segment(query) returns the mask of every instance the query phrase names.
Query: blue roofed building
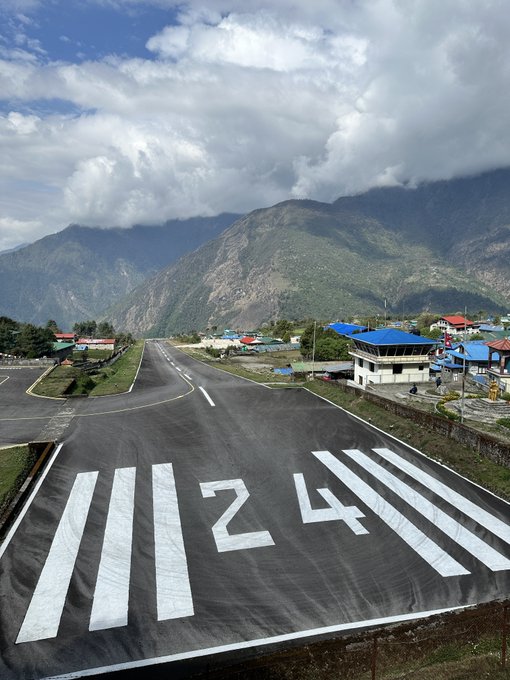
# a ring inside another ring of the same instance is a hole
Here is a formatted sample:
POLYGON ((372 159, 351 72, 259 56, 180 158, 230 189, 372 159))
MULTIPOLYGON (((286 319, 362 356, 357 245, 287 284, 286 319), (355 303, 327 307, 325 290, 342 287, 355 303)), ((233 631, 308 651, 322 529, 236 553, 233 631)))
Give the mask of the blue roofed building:
POLYGON ((334 330, 336 332, 340 335, 345 336, 349 336, 353 334, 363 332, 367 330, 367 327, 362 325, 346 323, 342 322, 329 323, 325 328, 334 330))
MULTIPOLYGON (((453 364, 461 367, 465 367, 466 372, 473 374, 481 374, 486 372, 489 364, 489 348, 483 339, 479 341, 468 341, 456 344, 452 349, 446 350, 446 358, 453 364)), ((495 352, 494 359, 499 362, 499 356, 495 352)))
POLYGON ((409 383, 421 383, 429 381, 430 375, 431 354, 439 342, 399 330, 389 328, 361 333, 350 336, 354 345, 350 352, 354 362, 354 380, 358 385, 409 383))

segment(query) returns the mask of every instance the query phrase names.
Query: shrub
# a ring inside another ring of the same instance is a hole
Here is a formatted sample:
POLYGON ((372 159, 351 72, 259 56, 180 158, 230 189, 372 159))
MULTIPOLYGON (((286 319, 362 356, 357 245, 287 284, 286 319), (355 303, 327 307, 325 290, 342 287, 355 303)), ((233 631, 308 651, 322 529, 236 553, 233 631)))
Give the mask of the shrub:
POLYGON ((496 420, 497 424, 502 425, 502 426, 510 429, 510 417, 507 417, 496 420))

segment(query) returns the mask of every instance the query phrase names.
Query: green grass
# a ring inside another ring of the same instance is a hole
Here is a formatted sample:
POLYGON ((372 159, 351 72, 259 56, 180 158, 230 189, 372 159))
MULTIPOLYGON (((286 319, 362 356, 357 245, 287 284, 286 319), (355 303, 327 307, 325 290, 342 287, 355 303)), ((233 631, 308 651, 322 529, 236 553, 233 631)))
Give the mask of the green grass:
POLYGON ((89 392, 90 396, 100 396, 121 393, 127 391, 132 384, 139 367, 143 350, 144 344, 143 340, 139 340, 126 351, 123 356, 110 366, 100 370, 97 376, 92 376, 97 385, 89 392))
POLYGON ((28 446, 16 446, 3 449, 0 449, 0 515, 7 506, 16 495, 36 461, 37 455, 35 452, 31 453, 28 446))
POLYGON ((71 366, 57 366, 42 380, 33 388, 33 393, 40 396, 55 397, 63 397, 81 395, 100 396, 125 392, 131 386, 139 366, 144 344, 141 339, 128 349, 114 364, 98 370, 92 374, 86 374, 78 368, 71 366))

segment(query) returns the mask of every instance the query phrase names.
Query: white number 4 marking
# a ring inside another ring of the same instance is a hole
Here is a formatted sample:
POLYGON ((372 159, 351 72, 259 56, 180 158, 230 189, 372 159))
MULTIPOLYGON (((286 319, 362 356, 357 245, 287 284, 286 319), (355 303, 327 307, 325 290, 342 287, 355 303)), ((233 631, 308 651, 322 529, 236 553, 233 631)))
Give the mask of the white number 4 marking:
POLYGON ((229 490, 232 489, 236 492, 237 497, 213 526, 212 531, 216 544, 218 552, 223 552, 269 546, 274 545, 274 541, 268 531, 249 532, 245 533, 230 535, 226 527, 249 497, 249 493, 242 479, 235 479, 212 482, 201 483, 200 486, 203 497, 215 497, 217 491, 229 490))
POLYGON ((356 535, 369 534, 368 530, 356 519, 366 516, 355 506, 344 506, 333 494, 328 488, 317 489, 318 492, 328 504, 329 507, 321 509, 312 509, 304 478, 301 472, 293 475, 295 485, 302 518, 303 524, 318 522, 338 520, 344 521, 356 535))

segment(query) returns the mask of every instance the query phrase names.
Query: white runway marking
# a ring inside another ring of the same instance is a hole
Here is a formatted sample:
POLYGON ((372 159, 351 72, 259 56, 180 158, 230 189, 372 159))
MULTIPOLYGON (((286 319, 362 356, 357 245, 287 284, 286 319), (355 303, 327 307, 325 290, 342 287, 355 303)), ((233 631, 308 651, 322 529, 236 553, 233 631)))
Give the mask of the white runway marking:
POLYGON ((115 472, 99 568, 96 584, 89 628, 92 631, 127 625, 128 617, 129 588, 131 561, 132 535, 136 468, 119 468, 115 472))
POLYGON ((183 376, 189 380, 192 380, 192 377, 187 374, 183 374, 185 375, 183 376))
POLYGON ((234 479, 211 482, 200 483, 201 492, 204 498, 216 496, 216 492, 233 489, 236 493, 236 498, 213 526, 212 531, 218 552, 222 552, 271 546, 275 545, 270 533, 266 531, 247 532, 236 534, 229 534, 227 525, 233 518, 248 499, 250 495, 242 479, 234 479))
POLYGON ((194 615, 193 603, 182 531, 175 483, 172 464, 161 464, 152 466, 155 557, 158 621, 194 615))
POLYGON ((368 530, 357 520, 366 516, 355 506, 345 507, 327 488, 317 489, 317 491, 323 498, 327 502, 329 507, 314 509, 312 508, 308 494, 304 477, 300 472, 293 475, 303 524, 327 521, 344 521, 356 535, 369 534, 368 530))
POLYGON ((50 550, 16 641, 18 643, 53 638, 57 635, 59 625, 77 555, 81 541, 97 478, 99 472, 88 472, 77 475, 67 503, 55 534, 50 550))
POLYGON ((312 454, 325 465, 343 483, 355 494, 414 550, 422 558, 443 577, 460 575, 471 573, 429 538, 382 497, 360 478, 328 451, 316 451, 312 454))
POLYGON ((176 370, 180 372, 182 372, 182 369, 178 367, 176 367, 176 370))
POLYGON ((0 378, 0 385, 2 384, 9 379, 9 376, 5 376, 5 377, 0 378))
POLYGON ((432 476, 393 452, 386 448, 373 448, 375 452, 402 470, 407 474, 444 499, 451 505, 459 510, 498 537, 510 545, 510 526, 492 514, 477 505, 432 476))
POLYGON ((402 499, 414 508, 435 526, 436 526, 454 541, 493 571, 506 570, 510 569, 510 561, 452 518, 407 484, 399 479, 360 451, 355 449, 353 450, 344 450, 345 453, 378 479, 402 499))
POLYGON ((204 394, 205 397, 209 404, 213 407, 215 406, 215 404, 204 388, 199 386, 200 391, 204 394))

